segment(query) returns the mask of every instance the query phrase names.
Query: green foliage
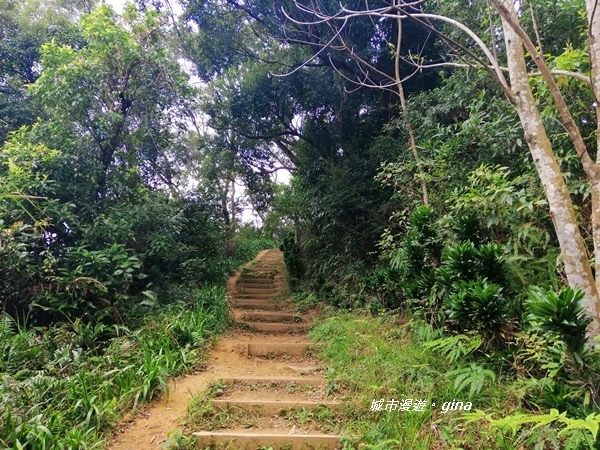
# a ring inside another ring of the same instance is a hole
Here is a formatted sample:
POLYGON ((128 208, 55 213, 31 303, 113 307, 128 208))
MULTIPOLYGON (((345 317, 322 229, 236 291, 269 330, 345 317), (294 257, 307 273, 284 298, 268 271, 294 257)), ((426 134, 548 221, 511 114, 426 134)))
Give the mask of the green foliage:
POLYGON ((382 254, 389 262, 393 272, 391 272, 399 278, 395 284, 391 279, 385 286, 390 295, 385 305, 395 307, 400 306, 401 301, 408 301, 416 307, 421 308, 430 313, 437 309, 440 298, 434 294, 436 279, 436 274, 442 258, 443 240, 434 211, 428 207, 422 206, 415 209, 409 219, 405 236, 401 241, 397 241, 388 229, 379 244, 382 250, 382 254), (402 295, 393 294, 400 291, 402 295))
POLYGON ((262 231, 251 226, 247 225, 238 231, 234 239, 232 249, 232 261, 231 263, 234 270, 247 262, 252 260, 261 250, 278 247, 279 243, 277 240, 263 234, 262 231))
POLYGON ((486 234, 477 216, 473 214, 466 214, 455 218, 452 224, 452 230, 460 242, 470 242, 478 247, 481 246, 486 238, 486 234))
POLYGON ((435 268, 439 263, 441 259, 442 245, 433 210, 428 207, 422 206, 415 209, 411 215, 409 221, 409 227, 402 247, 404 251, 399 253, 392 259, 391 264, 393 268, 400 268, 406 272, 414 272, 425 271, 425 268, 435 268))
MULTIPOLYGON (((296 13, 291 2, 187 1, 184 24, 174 24, 156 8, 128 6, 121 17, 105 4, 82 17, 90 2, 0 0, 0 309, 11 314, 0 319, 0 438, 6 447, 92 448, 115 419, 115 403, 136 405, 166 386, 166 377, 198 358, 197 351, 228 318, 222 290, 207 287, 223 282, 231 271, 263 249, 282 242, 292 286, 308 279, 313 289, 301 303, 325 301, 345 309, 365 305, 372 314, 403 306, 434 323, 469 332, 445 337, 417 322, 404 326, 378 318, 329 320, 321 329, 336 374, 349 367, 350 376, 343 380, 359 398, 353 418, 364 419, 367 395, 449 395, 459 391, 486 398, 495 374, 477 359, 486 349, 489 359, 542 379, 528 384, 527 405, 568 409, 570 414, 599 403, 598 350, 586 340, 580 292, 533 292, 526 309, 532 326, 516 344, 510 329, 529 285, 559 288, 558 251, 545 198, 532 166, 517 116, 495 86, 479 72, 411 73, 403 62, 401 69, 421 159, 415 162, 407 144, 407 118, 399 114, 393 92, 355 89, 349 80, 366 75, 334 51, 314 54, 333 34, 326 24, 290 26, 281 11, 296 13), (266 224, 267 234, 238 224, 243 200, 235 194, 241 179, 251 190, 247 197, 266 224), (207 88, 200 99, 176 60, 182 51, 193 61, 207 88), (294 169, 293 183, 277 197, 270 175, 282 166, 294 169), (199 105, 213 131, 204 137, 190 132, 199 105), (419 205, 422 180, 430 187, 430 206, 419 205), (439 339, 423 345, 411 333, 422 337, 439 339), (334 77, 327 63, 341 70, 334 77), (292 69, 288 77, 271 76, 292 69)), ((590 71, 585 46, 583 1, 569 2, 532 1, 520 10, 525 29, 544 30, 539 39, 551 69, 590 71)), ((393 49, 394 22, 357 17, 345 38, 354 52, 372 63, 380 75, 394 73, 390 50, 437 60, 442 47, 421 47, 421 29, 405 22, 403 48, 393 49)), ((360 424, 369 446, 415 448, 435 445, 421 439, 424 423, 446 436, 453 433, 431 413, 404 421, 388 417, 375 426, 360 424)), ((553 146, 584 227, 589 225, 589 186, 583 182, 581 164, 560 124, 547 120, 553 146)), ((503 46, 494 36, 498 20, 485 5, 462 1, 432 2, 436 12, 457 14, 502 55, 503 46)), ((593 98, 580 79, 556 78, 576 116, 590 150, 594 148, 593 98)), ((550 423, 512 433, 516 445, 540 445, 534 430, 548 434, 559 429, 550 423)), ((533 77, 534 92, 546 118, 556 117, 546 87, 533 77)), ((546 440, 551 445, 574 444, 566 434, 546 440)), ((494 435, 463 447, 493 447, 494 435)), ((464 35, 446 30, 457 42, 473 47, 464 35)), ((339 6, 326 0, 324 12, 339 6)), ((590 427, 579 435, 596 437, 590 427)), ((173 441, 187 445, 177 434, 173 441)))
POLYGON ((503 287, 507 287, 507 268, 502 253, 502 247, 495 243, 484 244, 477 248, 472 242, 468 241, 467 242, 446 248, 443 257, 443 266, 439 271, 439 279, 445 284, 450 286, 454 283, 462 281, 474 281, 478 279, 486 279, 503 287))
POLYGON ((546 333, 538 334, 541 330, 533 328, 527 334, 523 333, 519 340, 519 345, 515 368, 522 366, 518 373, 526 378, 525 384, 527 388, 527 401, 537 409, 557 408, 561 411, 567 411, 570 415, 578 417, 597 408, 599 404, 600 367, 598 363, 598 346, 586 345, 580 352, 573 352, 556 333, 546 333))
MULTIPOLYGON (((370 153, 362 150, 361 145, 369 145, 366 136, 358 136, 360 127, 348 130, 349 136, 344 136, 343 154, 336 155, 335 150, 331 148, 325 149, 320 157, 313 149, 315 156, 306 155, 310 159, 314 158, 313 167, 306 167, 300 176, 302 194, 296 197, 309 216, 302 219, 296 230, 297 242, 300 246, 306 277, 311 280, 317 290, 327 282, 337 285, 357 286, 358 275, 366 269, 373 266, 375 259, 376 243, 384 228, 384 222, 372 218, 388 216, 390 206, 389 195, 378 188, 373 179, 384 151, 370 153)), ((386 153, 392 149, 386 148, 386 153)))
POLYGON ((475 330, 485 334, 492 335, 499 332, 502 326, 506 324, 506 320, 508 313, 507 299, 502 294, 502 290, 500 286, 481 279, 466 281, 455 284, 452 293, 445 302, 447 316, 451 323, 455 323, 457 328, 464 330, 475 330))
MULTIPOLYGON (((508 167, 483 165, 469 173, 468 183, 453 192, 448 201, 451 206, 450 222, 451 226, 463 241, 470 240, 479 248, 485 242, 502 244, 506 255, 514 269, 510 271, 511 276, 525 286, 532 284, 556 287, 558 283, 555 262, 558 250, 553 241, 553 233, 539 184, 532 175, 526 174, 515 176, 508 167), (476 237, 469 239, 467 232, 476 237)), ((504 270, 495 272, 498 276, 508 272, 504 270)), ((493 280, 502 285, 501 281, 493 280)))
POLYGON ((209 340, 228 323, 228 309, 224 288, 196 290, 192 305, 173 307, 169 310, 149 316, 142 327, 132 332, 123 329, 109 340, 100 326, 93 330, 79 322, 73 323, 71 329, 64 325, 35 330, 29 330, 17 325, 14 320, 4 313, 0 317, 0 399, 0 445, 4 448, 99 448, 121 414, 153 398, 167 387, 167 378, 186 372, 197 364, 209 340), (87 343, 81 339, 86 335, 92 340, 87 343))
POLYGON ((484 429, 496 443, 497 448, 517 448, 521 446, 528 446, 525 448, 556 448, 573 449, 586 448, 593 449, 597 448, 596 442, 600 425, 600 416, 596 413, 592 413, 584 419, 575 419, 568 417, 565 412, 561 413, 555 409, 551 409, 548 414, 529 414, 517 413, 498 418, 492 413, 487 413, 481 410, 466 414, 462 417, 467 423, 482 422, 490 425, 484 429), (544 430, 550 431, 550 435, 546 441, 544 430), (527 424, 534 425, 528 429, 527 424))
POLYGON ((577 388, 567 382, 564 377, 559 375, 563 368, 558 366, 571 363, 566 357, 558 357, 554 348, 548 351, 546 355, 548 361, 544 366, 548 372, 548 378, 536 379, 532 380, 532 386, 528 393, 531 398, 531 403, 536 405, 541 409, 547 409, 554 408, 578 417, 585 413, 582 407, 582 398, 586 397, 580 392, 578 392, 577 388))
POLYGON ((600 405, 600 392, 597 387, 600 382, 600 366, 598 356, 598 349, 588 342, 586 330, 590 320, 583 312, 581 302, 583 295, 581 291, 565 287, 558 294, 552 291, 547 292, 535 287, 530 289, 531 299, 525 304, 532 333, 539 333, 544 346, 541 354, 542 368, 547 370, 549 380, 541 385, 542 403, 547 406, 569 411, 571 414, 580 412, 582 407, 596 406, 600 405))
POLYGON ((584 296, 582 291, 566 287, 557 294, 552 291, 545 292, 533 286, 530 290, 531 298, 526 307, 529 313, 528 319, 535 328, 543 332, 558 335, 567 345, 571 352, 581 352, 587 342, 586 331, 591 319, 585 315, 581 302, 584 296))
POLYGON ((454 378, 454 388, 458 394, 464 390, 464 389, 469 388, 469 396, 472 397, 481 391, 487 378, 492 383, 496 381, 496 375, 492 370, 486 369, 481 364, 472 363, 468 366, 464 366, 450 372, 446 375, 450 378, 454 378))
POLYGON ((382 267, 375 267, 359 281, 361 292, 366 297, 365 302, 370 309, 374 311, 383 308, 389 308, 399 305, 400 301, 400 280, 399 271, 390 268, 382 267))
POLYGON ((466 281, 473 281, 480 277, 482 266, 480 259, 478 250, 472 242, 466 242, 446 249, 444 255, 444 267, 440 272, 442 279, 449 285, 461 280, 466 281))
MULTIPOLYGON (((482 243, 483 235, 478 219, 472 216, 465 216, 464 220, 452 224, 458 235, 472 239, 453 245, 449 245, 443 241, 447 235, 440 228, 446 220, 435 220, 432 209, 427 207, 419 207, 413 211, 404 239, 398 245, 391 239, 385 237, 381 244, 384 252, 389 255, 391 266, 399 269, 400 287, 413 308, 417 308, 435 321, 441 313, 456 327, 461 330, 476 330, 497 336, 500 330, 506 323, 512 311, 506 293, 510 294, 512 286, 511 278, 503 254, 503 247, 496 242, 482 243)), ((390 281, 387 286, 394 286, 390 281)))
MULTIPOLYGON (((26 85, 34 83, 39 75, 40 49, 41 45, 53 39, 60 44, 74 44, 80 42, 81 36, 76 24, 77 19, 84 9, 81 2, 66 2, 59 0, 42 1, 38 0, 17 1, 13 0, 1 0, 0 5, 0 94, 0 146, 10 133, 22 126, 32 124, 42 112, 27 94, 26 85)), ((94 2, 84 2, 90 5, 94 2)))
POLYGON ((16 222, 8 226, 0 218, 0 295, 2 299, 2 310, 12 310, 19 297, 30 285, 36 281, 35 272, 32 268, 32 257, 28 250, 28 246, 39 238, 40 230, 21 222, 16 222))
MULTIPOLYGON (((91 313, 95 310, 99 310, 100 316, 95 319, 101 319, 108 306, 113 305, 119 297, 126 294, 129 286, 140 279, 146 278, 144 274, 140 272, 141 261, 122 245, 114 244, 102 250, 89 250, 82 246, 70 249, 62 261, 64 265, 56 270, 56 275, 46 275, 47 285, 39 286, 40 294, 32 306, 52 309, 69 317, 73 317, 79 314, 91 313)), ((51 273, 51 267, 46 267, 47 271, 51 273)))
MULTIPOLYGON (((223 257, 226 237, 223 223, 216 215, 214 206, 201 199, 186 197, 177 192, 177 169, 184 157, 182 134, 186 127, 183 120, 193 92, 165 44, 169 30, 157 11, 140 12, 130 5, 122 17, 105 5, 80 18, 84 41, 53 40, 34 52, 35 76, 28 81, 30 95, 44 108, 38 123, 13 133, 0 150, 0 225, 2 262, 0 262, 2 309, 18 317, 27 316, 32 324, 45 324, 57 320, 101 321, 105 325, 122 322, 122 316, 147 300, 152 291, 166 290, 168 285, 181 282, 203 284, 221 282, 233 268, 223 257)), ((20 10, 9 1, 11 5, 10 18, 16 20, 20 11, 25 14, 33 7, 29 2, 20 10)))
MULTIPOLYGON (((461 438, 477 438, 478 428, 457 426, 458 410, 444 415, 441 410, 442 403, 454 399, 471 401, 477 408, 498 408, 512 411, 520 406, 521 393, 488 367, 477 362, 472 365, 467 361, 476 357, 477 349, 483 345, 481 338, 476 335, 441 337, 442 332, 419 320, 411 320, 385 313, 374 315, 362 313, 336 314, 320 323, 310 335, 317 341, 319 353, 328 366, 328 380, 344 403, 341 410, 347 433, 357 437, 365 448, 396 448, 427 449, 437 446, 459 447, 461 438), (423 412, 371 410, 373 400, 384 399, 384 405, 392 399, 428 398, 427 406, 423 412), (452 346, 462 345, 464 351, 452 356, 452 346)), ((490 448, 487 442, 474 440, 469 444, 490 448)))
POLYGON ((358 437, 363 445, 376 447, 383 442, 390 442, 390 448, 429 448, 433 445, 446 445, 450 447, 512 448, 597 448, 598 413, 584 410, 573 401, 573 389, 563 382, 553 383, 565 391, 560 399, 563 403, 570 398, 574 408, 562 413, 552 409, 548 412, 530 410, 532 399, 540 407, 540 391, 523 398, 525 380, 514 379, 514 375, 507 374, 499 375, 489 363, 481 360, 484 341, 479 334, 440 336, 440 332, 417 320, 400 319, 396 316, 381 314, 374 316, 354 313, 337 315, 327 319, 313 331, 311 337, 317 340, 321 356, 331 365, 328 372, 329 382, 347 405, 343 410, 347 431, 358 437), (370 411, 372 399, 415 398, 428 395, 437 405, 454 398, 463 401, 466 397, 479 410, 475 413, 442 414, 436 407, 428 406, 424 413, 370 411))
POLYGON ((496 243, 489 243, 476 246, 471 240, 445 249, 443 255, 442 267, 437 270, 436 279, 445 295, 443 303, 447 320, 454 327, 460 330, 476 330, 495 340, 514 312, 509 299, 511 284, 507 266, 502 253, 503 247, 496 243))
POLYGON ((44 231, 48 229, 51 213, 58 209, 56 202, 41 197, 53 192, 53 184, 49 177, 49 173, 60 161, 60 153, 41 145, 34 145, 23 141, 24 131, 18 131, 4 145, 0 154, 0 279, 0 295, 2 299, 2 309, 13 313, 18 310, 21 299, 27 295, 29 289, 38 283, 42 276, 40 272, 40 258, 43 254, 44 247, 43 243, 44 231))
POLYGON ((296 241, 295 233, 291 232, 284 237, 281 248, 284 253, 284 258, 289 282, 292 289, 297 288, 299 282, 304 274, 304 269, 301 258, 301 251, 300 247, 296 241))
POLYGON ((423 343, 424 347, 431 350, 440 352, 450 363, 454 363, 460 360, 466 359, 466 357, 472 354, 476 351, 483 345, 483 341, 479 335, 475 333, 467 334, 457 334, 444 337, 423 343))
POLYGON ((168 449, 191 450, 196 449, 196 440, 194 436, 188 437, 184 436, 183 431, 179 429, 171 432, 168 435, 168 439, 163 443, 163 448, 168 449))
POLYGON ((11 135, 10 139, 4 143, 0 159, 2 178, 0 178, 0 199, 4 202, 19 196, 41 196, 52 192, 53 182, 49 176, 49 172, 62 162, 61 152, 51 149, 42 144, 35 144, 27 141, 27 134, 26 129, 21 129, 11 135))
POLYGON ((49 147, 65 147, 78 163, 85 167, 89 178, 86 183, 96 198, 88 201, 117 196, 127 187, 134 187, 142 181, 148 185, 160 179, 172 179, 175 173, 162 155, 172 147, 177 148, 178 143, 170 129, 182 127, 181 119, 192 91, 176 63, 160 42, 167 38, 159 12, 149 11, 143 14, 130 5, 120 18, 108 5, 102 5, 80 20, 85 44, 80 48, 50 42, 42 47, 42 75, 30 88, 33 95, 52 114, 48 126, 56 127, 59 136, 46 135, 41 137, 49 147), (58 136, 71 138, 64 142, 56 142, 58 136))

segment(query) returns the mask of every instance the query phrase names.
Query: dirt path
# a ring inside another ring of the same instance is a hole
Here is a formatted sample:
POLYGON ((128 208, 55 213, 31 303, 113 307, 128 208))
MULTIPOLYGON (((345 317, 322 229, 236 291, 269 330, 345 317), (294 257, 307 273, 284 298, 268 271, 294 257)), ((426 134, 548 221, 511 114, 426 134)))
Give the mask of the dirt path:
MULTIPOLYGON (((226 380, 248 382, 261 381, 303 383, 313 383, 323 376, 318 363, 304 355, 308 343, 304 329, 311 317, 290 313, 289 302, 284 297, 286 290, 284 265, 281 252, 276 249, 261 252, 253 262, 229 280, 228 289, 234 307, 232 311, 237 327, 219 341, 210 352, 205 370, 172 381, 169 386, 169 395, 153 402, 134 418, 126 419, 118 428, 107 450, 155 450, 161 448, 170 433, 183 428, 182 424, 189 401, 194 397, 205 395, 206 388, 217 380, 226 380)), ((292 448, 305 448, 302 444, 288 443, 289 437, 306 436, 306 445, 324 445, 319 442, 310 440, 314 433, 310 430, 301 431, 283 429, 271 430, 263 429, 272 426, 267 424, 262 429, 250 430, 247 439, 246 430, 228 430, 218 433, 199 433, 200 445, 209 445, 215 442, 235 442, 235 448, 256 448, 261 445, 271 445, 278 449, 279 444, 292 448)), ((268 404, 295 406, 299 402, 310 407, 311 401, 275 391, 263 393, 264 401, 257 407, 268 408, 268 404)), ((248 398, 241 396, 239 402, 244 405, 248 404, 248 398)), ((325 444, 323 448, 336 448, 334 444, 325 444)), ((249 408, 256 408, 255 401, 249 408)), ((232 395, 230 401, 236 400, 232 395)))

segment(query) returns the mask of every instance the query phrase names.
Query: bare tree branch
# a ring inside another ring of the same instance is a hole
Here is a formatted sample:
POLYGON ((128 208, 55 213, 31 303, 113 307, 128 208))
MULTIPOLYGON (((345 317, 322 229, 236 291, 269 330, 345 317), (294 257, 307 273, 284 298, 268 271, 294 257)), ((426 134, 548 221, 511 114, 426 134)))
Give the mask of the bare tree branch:
MULTIPOLYGON (((349 19, 364 17, 376 17, 382 19, 386 18, 395 20, 402 19, 412 19, 437 35, 451 46, 470 56, 482 67, 489 71, 499 85, 509 100, 513 101, 512 93, 497 59, 481 39, 470 29, 459 21, 441 15, 418 12, 412 14, 409 9, 420 5, 425 2, 420 0, 413 2, 397 3, 383 8, 360 10, 352 10, 340 5, 340 10, 335 14, 329 15, 317 9, 306 6, 297 1, 293 2, 299 11, 312 15, 316 20, 311 21, 296 19, 284 10, 282 10, 288 20, 298 25, 313 26, 320 24, 328 24, 330 27, 332 23, 342 22, 342 27, 346 27, 349 19), (474 41, 484 54, 489 63, 487 64, 477 55, 454 40, 442 33, 430 24, 428 20, 435 20, 447 23, 457 28, 465 33, 474 41)), ((350 51, 350 56, 356 60, 357 56, 353 50, 344 44, 339 50, 350 51)), ((341 31, 340 27, 336 35, 339 39, 341 31)), ((385 74, 385 78, 389 79, 389 75, 385 74)))

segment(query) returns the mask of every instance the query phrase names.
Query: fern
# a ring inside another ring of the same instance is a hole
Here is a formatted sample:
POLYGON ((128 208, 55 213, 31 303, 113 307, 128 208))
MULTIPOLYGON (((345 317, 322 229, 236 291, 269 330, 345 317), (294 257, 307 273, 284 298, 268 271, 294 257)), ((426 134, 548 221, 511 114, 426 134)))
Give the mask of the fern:
POLYGON ((470 396, 474 396, 480 392, 485 382, 488 377, 493 383, 496 379, 496 375, 492 370, 486 369, 482 366, 472 362, 469 367, 461 367, 447 374, 448 377, 455 377, 454 387, 457 393, 461 392, 468 387, 470 396))
POLYGON ((559 424, 562 429, 558 432, 558 437, 563 437, 569 440, 577 440, 579 443, 578 437, 583 434, 585 444, 591 450, 595 448, 594 442, 597 440, 600 427, 600 414, 596 413, 589 414, 585 419, 573 419, 568 417, 566 412, 560 413, 555 409, 551 409, 549 414, 529 414, 517 413, 495 419, 493 413, 487 413, 481 410, 477 410, 471 413, 464 414, 461 418, 466 420, 466 424, 479 421, 484 421, 490 424, 490 432, 500 432, 503 434, 509 432, 511 437, 515 438, 518 434, 524 434, 523 429, 525 424, 533 424, 530 435, 528 439, 528 444, 539 443, 541 437, 534 434, 533 431, 542 427, 548 427, 554 424, 559 424))
POLYGON ((16 334, 16 325, 14 320, 11 316, 4 312, 0 313, 0 337, 4 337, 7 338, 16 334))
POLYGON ((424 344, 425 348, 439 351, 449 362, 453 363, 471 354, 477 350, 482 346, 483 342, 480 336, 474 332, 468 335, 462 334, 444 337, 424 344))

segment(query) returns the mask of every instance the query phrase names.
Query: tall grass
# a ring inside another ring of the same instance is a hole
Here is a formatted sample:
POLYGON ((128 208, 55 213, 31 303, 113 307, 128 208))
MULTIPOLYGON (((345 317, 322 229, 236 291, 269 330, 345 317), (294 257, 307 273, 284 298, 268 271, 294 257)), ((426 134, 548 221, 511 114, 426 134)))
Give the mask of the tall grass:
MULTIPOLYGON (((345 399, 343 412, 347 426, 346 433, 361 442, 361 448, 380 449, 407 449, 456 448, 455 443, 464 439, 464 429, 456 425, 455 420, 466 412, 458 410, 443 412, 442 405, 453 400, 472 403, 472 410, 493 407, 509 411, 519 406, 520 401, 517 392, 492 383, 490 379, 476 379, 482 385, 472 391, 459 389, 455 384, 455 376, 450 371, 466 364, 464 359, 451 362, 440 352, 433 351, 423 344, 441 337, 441 332, 432 330, 427 324, 417 321, 405 321, 396 316, 388 315, 373 316, 350 313, 336 315, 325 320, 312 331, 311 337, 317 341, 317 349, 328 367, 329 390, 336 391, 345 399), (426 400, 426 407, 421 411, 416 411, 411 407, 409 411, 392 410, 395 401, 401 402, 408 399, 415 400, 426 400), (384 400, 382 410, 376 411, 372 410, 373 401, 384 400)), ((478 437, 473 439, 473 445, 477 442, 478 437)), ((468 445, 463 448, 475 448, 468 445)))
POLYGON ((150 400, 167 387, 167 379, 188 371, 201 360, 206 344, 228 323, 228 308, 223 287, 211 287, 196 291, 196 298, 194 304, 173 306, 153 317, 148 317, 142 327, 133 332, 119 331, 124 334, 88 347, 81 346, 81 330, 72 324, 32 330, 21 327, 5 314, 0 317, 0 447, 19 449, 89 449, 101 447, 104 438, 123 412, 137 407, 141 402, 150 400))
POLYGON ((230 272, 236 269, 256 257, 261 250, 279 247, 280 243, 275 239, 258 235, 248 238, 243 236, 234 240, 233 245, 233 252, 232 256, 228 258, 228 262, 231 268, 230 272))

